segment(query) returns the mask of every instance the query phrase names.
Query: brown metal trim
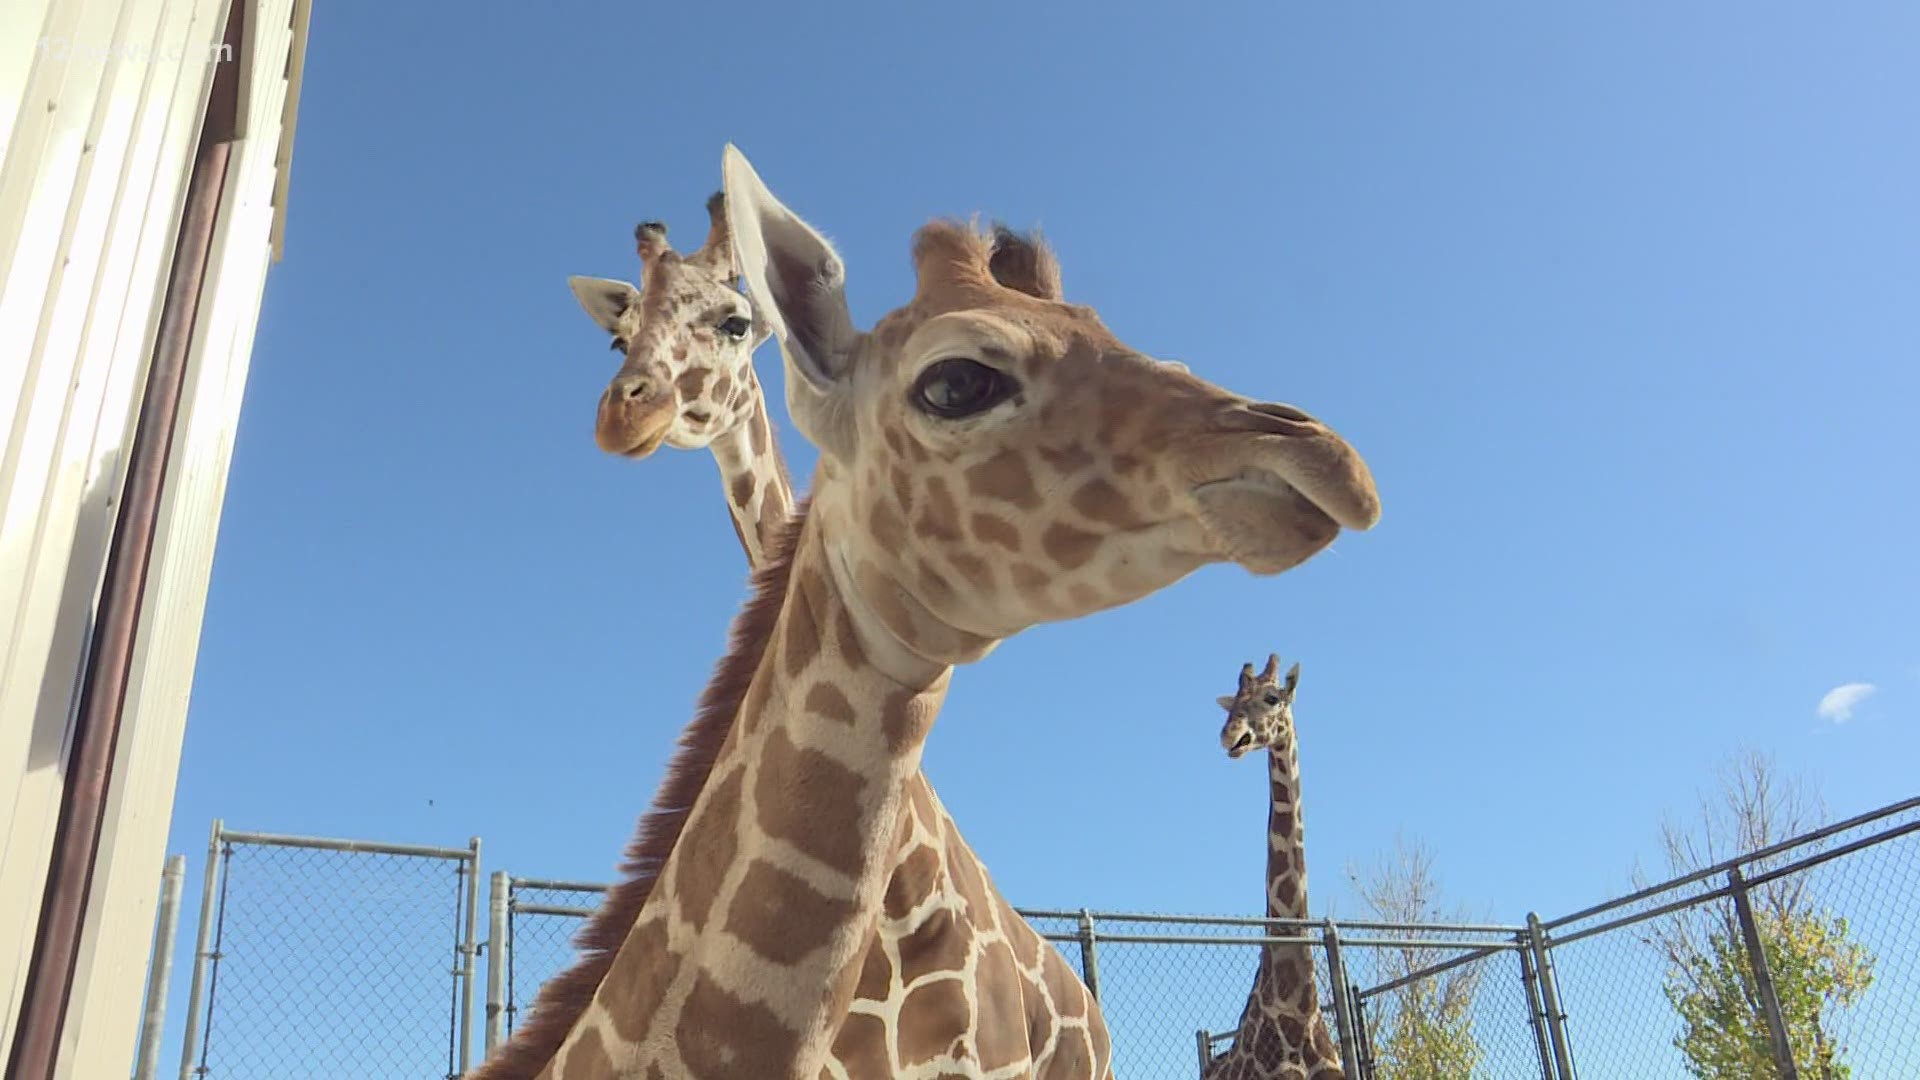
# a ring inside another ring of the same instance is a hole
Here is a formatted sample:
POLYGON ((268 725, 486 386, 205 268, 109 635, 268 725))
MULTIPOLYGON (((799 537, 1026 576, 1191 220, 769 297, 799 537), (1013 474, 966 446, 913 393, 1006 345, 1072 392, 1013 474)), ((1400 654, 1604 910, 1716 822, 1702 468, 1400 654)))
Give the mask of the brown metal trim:
POLYGON ((246 0, 230 0, 224 39, 234 49, 215 71, 188 184, 146 384, 131 449, 121 511, 111 542, 100 603, 84 672, 44 896, 6 1080, 54 1080, 97 856, 142 604, 185 381, 187 362, 233 145, 239 66, 251 59, 240 54, 246 0))

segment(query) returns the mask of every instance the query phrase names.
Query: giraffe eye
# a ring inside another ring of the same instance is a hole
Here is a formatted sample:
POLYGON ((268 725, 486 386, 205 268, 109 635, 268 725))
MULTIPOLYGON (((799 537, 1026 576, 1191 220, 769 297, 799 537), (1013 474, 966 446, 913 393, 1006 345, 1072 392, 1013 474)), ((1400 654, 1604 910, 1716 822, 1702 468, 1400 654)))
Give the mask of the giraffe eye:
POLYGON ((915 406, 934 416, 946 419, 957 419, 980 413, 1012 396, 1020 388, 1012 378, 994 368, 970 359, 956 357, 940 360, 924 371, 915 383, 912 393, 915 406))
POLYGON ((1266 705, 1273 706, 1278 705, 1280 700, 1278 696, 1274 694, 1268 694, 1265 698, 1266 705))
POLYGON ((745 339, 751 328, 751 322, 745 317, 737 314, 728 317, 719 324, 718 329, 728 337, 736 341, 745 339))

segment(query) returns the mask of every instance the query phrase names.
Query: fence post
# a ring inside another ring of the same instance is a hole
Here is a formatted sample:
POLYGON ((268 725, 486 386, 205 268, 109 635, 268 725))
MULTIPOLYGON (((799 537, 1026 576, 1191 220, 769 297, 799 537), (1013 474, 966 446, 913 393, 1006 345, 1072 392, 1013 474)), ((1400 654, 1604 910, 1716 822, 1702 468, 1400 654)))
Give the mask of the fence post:
POLYGON ((463 1077, 470 1071, 471 1057, 471 1024, 476 956, 478 951, 476 936, 477 910, 481 869, 481 840, 478 836, 470 838, 470 855, 468 870, 466 910, 462 950, 462 997, 458 1029, 459 1047, 458 1051, 459 1073, 463 1077))
POLYGON ((1747 886, 1739 868, 1735 866, 1728 869, 1728 882, 1740 925, 1769 1036, 1773 1058, 1781 1080, 1798 1080, 1797 1066, 1781 1012, 1775 987, 1758 928, 1753 916, 1747 886))
POLYGON ((191 978, 183 1039, 179 1080, 193 1080, 194 1062, 201 1030, 201 1018, 205 1005, 203 994, 208 962, 212 959, 210 944, 215 914, 215 902, 219 872, 220 850, 224 833, 223 822, 216 818, 212 824, 207 854, 197 933, 194 966, 191 978))
POLYGON ((1351 1067, 1356 1065, 1359 1059, 1354 1028, 1354 1016, 1348 991, 1347 980, 1341 955, 1337 930, 1333 920, 1329 918, 1324 921, 1323 938, 1326 951, 1343 1064, 1351 1067))
POLYGON ((506 974, 506 960, 509 877, 506 871, 495 871, 491 877, 489 923, 489 935, 487 941, 488 973, 485 1012, 485 1035, 483 1061, 505 1038, 505 1011, 504 989, 506 974))
POLYGON ((1087 987, 1094 1002, 1098 1003, 1100 995, 1098 967, 1094 922, 1089 911, 1083 908, 1080 913, 1080 921, 1078 934, 1081 948, 1083 980, 1087 987))
POLYGON ((1528 1020, 1534 1036, 1542 1080, 1555 1080, 1555 1066, 1547 1032, 1543 1022, 1544 1011, 1533 965, 1530 934, 1515 935, 1520 948, 1516 950, 1519 960, 1528 1009, 1528 1020))
POLYGON ((1204 1080, 1212 1060, 1211 1048, 1212 1034, 1204 1028, 1197 1031, 1196 1036, 1199 1057, 1200 1077, 1204 1080))
POLYGON ((1565 1024, 1566 1015, 1560 1001, 1555 971, 1550 951, 1550 939, 1536 913, 1528 912, 1528 931, 1535 962, 1542 1005, 1559 1080, 1576 1080, 1565 1024))
POLYGON ((1350 986, 1350 999, 1355 1018, 1356 1035, 1359 1046, 1359 1060, 1349 1069, 1353 1080, 1370 1080, 1375 1075, 1374 1049, 1365 1014, 1366 1001, 1357 986, 1350 986))
POLYGON ((154 943, 152 951, 134 1074, 135 1080, 154 1080, 157 1074, 160 1045, 177 928, 178 911, 185 871, 185 856, 173 855, 168 857, 163 870, 161 896, 154 943))

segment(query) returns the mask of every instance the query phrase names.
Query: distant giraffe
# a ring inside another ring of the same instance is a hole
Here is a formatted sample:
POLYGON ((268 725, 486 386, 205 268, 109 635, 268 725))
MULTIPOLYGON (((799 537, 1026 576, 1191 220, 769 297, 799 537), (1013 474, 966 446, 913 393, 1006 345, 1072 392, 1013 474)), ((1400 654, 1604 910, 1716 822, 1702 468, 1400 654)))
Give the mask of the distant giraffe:
POLYGON ((561 1080, 714 1077, 932 1076, 1110 1078, 1110 1054, 1079 1027, 1070 1038, 985 1009, 1013 986, 1023 995, 1050 995, 1041 958, 1018 953, 983 882, 915 832, 908 785, 955 666, 977 660, 1024 627, 1067 620, 1143 598, 1209 563, 1231 561, 1259 574, 1281 573, 1324 549, 1342 529, 1372 527, 1379 500, 1362 458, 1330 429, 1296 408, 1247 400, 1124 346, 1089 309, 1007 286, 993 276, 991 240, 941 221, 915 236, 916 297, 865 333, 853 327, 839 255, 770 193, 737 149, 725 161, 728 218, 748 294, 782 346, 792 419, 822 454, 810 499, 778 542, 632 855, 633 877, 610 893, 590 932, 605 948, 559 978, 565 984, 517 1035, 519 1071, 487 1073, 561 1080), (944 914, 896 955, 867 948, 875 925, 931 906, 944 914), (854 1001, 885 998, 887 1016, 854 1011, 854 1001))
MULTIPOLYGON (((1270 654, 1265 669, 1256 676, 1251 662, 1242 666, 1237 694, 1216 699, 1229 713, 1219 739, 1231 759, 1266 748, 1270 767, 1270 809, 1267 836, 1266 906, 1268 919, 1309 919, 1297 740, 1292 708, 1301 668, 1295 663, 1280 681, 1277 654, 1270 654)), ((1231 1048, 1208 1065, 1202 1080, 1344 1080, 1346 1075, 1319 1005, 1312 950, 1307 944, 1263 944, 1259 966, 1231 1048)))
POLYGON ((795 504, 785 463, 776 446, 766 400, 752 363, 753 351, 768 337, 765 325, 754 322, 751 302, 738 292, 722 193, 708 199, 709 231, 702 248, 684 257, 670 247, 664 223, 644 221, 635 230, 643 287, 616 280, 575 275, 568 283, 587 314, 608 334, 623 363, 600 398, 595 425, 596 444, 609 453, 636 459, 647 457, 662 445, 683 449, 709 448, 721 472, 726 505, 751 567, 764 565, 769 544, 783 530, 795 504))

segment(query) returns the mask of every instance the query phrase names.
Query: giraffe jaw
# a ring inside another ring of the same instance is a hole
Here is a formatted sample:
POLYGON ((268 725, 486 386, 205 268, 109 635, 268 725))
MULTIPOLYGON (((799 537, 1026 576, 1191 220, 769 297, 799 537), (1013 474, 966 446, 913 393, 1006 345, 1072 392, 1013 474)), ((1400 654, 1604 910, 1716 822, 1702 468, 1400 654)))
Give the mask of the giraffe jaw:
POLYGON ((1331 544, 1340 531, 1340 524, 1301 490, 1274 473, 1258 467, 1248 467, 1231 476, 1198 485, 1191 490, 1199 508, 1199 521, 1217 545, 1222 557, 1256 574, 1272 575, 1296 566, 1331 544))

